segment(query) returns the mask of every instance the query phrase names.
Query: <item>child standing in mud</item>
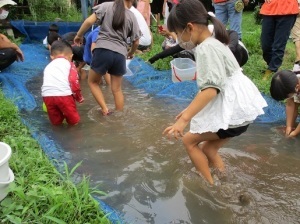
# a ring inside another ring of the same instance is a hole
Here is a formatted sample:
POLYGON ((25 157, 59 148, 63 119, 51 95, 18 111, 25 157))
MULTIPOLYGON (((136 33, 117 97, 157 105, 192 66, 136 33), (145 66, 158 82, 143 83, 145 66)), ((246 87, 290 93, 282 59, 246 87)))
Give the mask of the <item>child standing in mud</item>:
POLYGON ((250 123, 254 121, 256 117, 264 113, 263 109, 267 104, 256 87, 249 78, 244 75, 237 61, 228 46, 229 38, 224 25, 214 17, 212 13, 208 13, 202 3, 198 0, 183 0, 176 4, 170 13, 167 24, 169 31, 177 33, 179 44, 184 49, 189 50, 196 47, 195 55, 196 59, 198 93, 188 107, 176 116, 176 122, 164 130, 163 134, 176 139, 181 138, 188 154, 196 169, 210 184, 214 184, 209 165, 213 166, 221 172, 225 172, 225 166, 218 152, 219 149, 233 137, 238 136, 246 131, 250 123), (209 20, 214 25, 215 31, 215 39, 211 34, 208 28, 209 20), (190 131, 184 134, 184 130, 190 121, 190 131))
POLYGON ((50 122, 54 125, 61 125, 65 119, 69 125, 75 125, 79 123, 80 117, 78 112, 76 106, 75 100, 81 104, 84 100, 84 99, 81 93, 78 74, 75 66, 72 60, 73 55, 72 48, 70 44, 62 40, 57 41, 53 42, 50 52, 50 56, 52 60, 46 67, 44 70, 43 83, 42 88, 41 88, 43 100, 46 106, 50 122))

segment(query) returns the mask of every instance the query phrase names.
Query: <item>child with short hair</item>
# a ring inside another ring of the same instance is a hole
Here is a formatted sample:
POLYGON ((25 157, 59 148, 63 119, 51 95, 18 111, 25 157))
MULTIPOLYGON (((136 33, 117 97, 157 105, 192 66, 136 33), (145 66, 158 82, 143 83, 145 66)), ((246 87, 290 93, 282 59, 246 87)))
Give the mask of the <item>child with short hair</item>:
POLYGON ((65 119, 68 124, 72 125, 76 125, 80 121, 80 117, 78 112, 76 106, 75 100, 80 103, 81 103, 85 100, 81 94, 80 86, 78 78, 78 74, 75 66, 72 61, 73 54, 72 53, 72 48, 70 44, 62 40, 57 41, 53 42, 50 52, 50 56, 52 60, 46 67, 44 70, 43 84, 41 88, 43 100, 46 106, 50 122, 54 125, 61 125, 65 119))
POLYGON ((278 101, 285 100, 286 98, 286 126, 285 133, 287 137, 293 137, 297 136, 300 132, 300 123, 296 126, 296 121, 298 114, 298 110, 300 103, 300 74, 295 74, 297 73, 287 70, 283 70, 274 74, 271 81, 270 91, 272 98, 278 101))
POLYGON ((59 29, 58 25, 54 24, 51 24, 48 29, 48 33, 46 37, 45 37, 43 41, 43 45, 48 49, 50 50, 50 47, 51 45, 54 41, 59 39, 60 37, 59 32, 58 34, 59 30, 59 29))
POLYGON ((233 137, 238 136, 246 131, 248 127, 259 115, 264 114, 263 107, 267 107, 267 104, 257 88, 248 77, 244 75, 237 61, 228 46, 229 38, 225 26, 210 13, 207 12, 200 0, 183 0, 174 6, 169 16, 167 24, 169 30, 177 33, 179 45, 184 49, 189 50, 196 47, 195 52, 197 76, 197 83, 199 91, 189 106, 177 115, 175 124, 168 127, 164 130, 163 134, 176 139, 183 137, 182 140, 188 154, 196 169, 211 184, 215 183, 208 167, 211 165, 221 172, 225 172, 225 166, 218 152, 219 149, 233 137), (208 28, 209 21, 213 23, 215 31, 215 37, 212 37, 211 33, 208 28), (190 121, 190 131, 184 134, 184 130, 190 121))

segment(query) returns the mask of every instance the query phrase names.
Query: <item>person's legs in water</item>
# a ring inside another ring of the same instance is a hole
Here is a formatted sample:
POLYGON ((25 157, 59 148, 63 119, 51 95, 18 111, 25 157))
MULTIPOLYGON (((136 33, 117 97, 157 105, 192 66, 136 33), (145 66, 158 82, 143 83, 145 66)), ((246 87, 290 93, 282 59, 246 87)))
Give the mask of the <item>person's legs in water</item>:
POLYGON ((111 75, 111 89, 114 97, 115 105, 115 109, 118 111, 122 111, 124 107, 124 96, 122 90, 122 84, 123 76, 111 75))
POLYGON ((101 75, 98 74, 92 69, 89 70, 88 80, 88 84, 93 95, 97 102, 100 106, 102 110, 102 113, 103 115, 107 115, 109 112, 109 110, 106 104, 103 94, 99 85, 99 83, 101 79, 101 75))
POLYGON ((194 134, 187 132, 184 136, 182 140, 187 152, 197 171, 213 186, 213 179, 210 170, 209 166, 209 162, 217 165, 224 170, 224 166, 222 161, 220 157, 218 156, 217 151, 229 140, 225 139, 220 139, 216 133, 210 133, 194 134), (203 150, 203 148, 207 154, 208 148, 214 149, 214 153, 208 153, 209 159, 203 150), (207 147, 198 145, 202 142, 206 142, 203 144, 207 144, 207 147))
POLYGON ((104 75, 104 79, 106 83, 106 85, 111 85, 111 77, 109 73, 107 73, 104 75))
POLYGON ((225 167, 223 161, 218 152, 218 151, 224 144, 230 140, 230 138, 226 138, 228 139, 222 139, 210 141, 207 141, 205 142, 200 146, 203 152, 206 156, 211 166, 218 169, 221 172, 225 172, 225 167))

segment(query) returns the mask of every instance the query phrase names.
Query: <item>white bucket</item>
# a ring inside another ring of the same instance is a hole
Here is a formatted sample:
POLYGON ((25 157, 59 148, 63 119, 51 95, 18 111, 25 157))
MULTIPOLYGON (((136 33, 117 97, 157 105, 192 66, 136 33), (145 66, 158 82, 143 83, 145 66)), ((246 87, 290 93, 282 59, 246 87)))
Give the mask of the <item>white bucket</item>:
POLYGON ((131 61, 131 59, 126 59, 126 74, 123 76, 132 76, 133 74, 129 67, 129 65, 131 61))
POLYGON ((11 156, 11 148, 8 144, 1 142, 0 143, 0 182, 4 182, 8 181, 10 177, 9 172, 9 160, 11 156))
POLYGON ((8 192, 8 190, 9 184, 13 182, 14 180, 14 175, 11 169, 9 169, 9 180, 7 181, 0 181, 0 201, 1 201, 7 196, 8 192))
POLYGON ((194 61, 188 58, 175 58, 169 63, 171 63, 172 75, 172 80, 175 84, 175 82, 180 82, 190 80, 196 80, 196 65, 194 61))

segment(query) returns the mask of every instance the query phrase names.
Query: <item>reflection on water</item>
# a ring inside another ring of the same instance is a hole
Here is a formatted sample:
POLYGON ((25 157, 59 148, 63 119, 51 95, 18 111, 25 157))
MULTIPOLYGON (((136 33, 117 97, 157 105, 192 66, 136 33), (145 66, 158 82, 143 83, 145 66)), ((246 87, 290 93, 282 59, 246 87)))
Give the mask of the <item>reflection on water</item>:
MULTIPOLYGON (((71 156, 71 166, 83 160, 78 172, 90 175, 93 184, 108 193, 102 200, 123 213, 126 221, 130 223, 298 223, 300 214, 300 143, 299 139, 286 139, 282 134, 282 130, 277 128, 278 124, 270 125, 252 124, 245 134, 230 141, 220 152, 227 166, 227 175, 218 186, 208 186, 204 180, 195 173, 192 165, 180 141, 170 141, 162 137, 162 132, 187 103, 168 99, 154 98, 132 87, 128 83, 124 82, 124 92, 126 99, 124 112, 116 112, 106 117, 102 116, 84 81, 82 85, 85 100, 84 104, 78 106, 82 121, 78 126, 53 128, 48 122, 46 114, 38 107, 34 113, 27 116, 42 117, 40 128, 61 145, 71 156), (240 195, 246 196, 251 200, 244 203, 239 200, 240 195)), ((28 84, 28 87, 40 102, 39 94, 41 83, 41 77, 28 84)), ((109 106, 113 109, 113 100, 109 88, 102 87, 109 106)))

